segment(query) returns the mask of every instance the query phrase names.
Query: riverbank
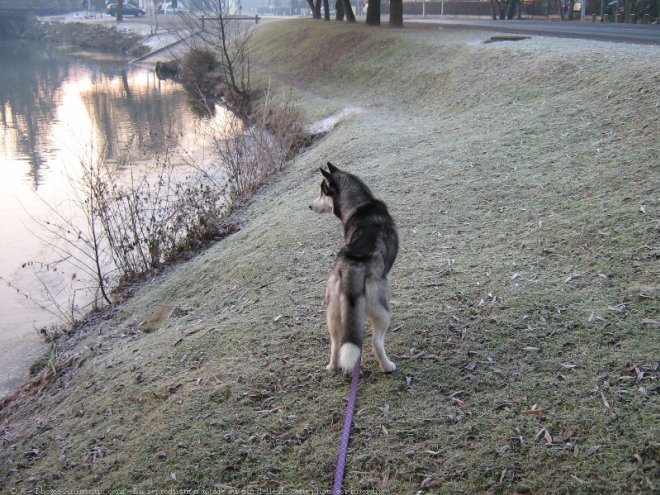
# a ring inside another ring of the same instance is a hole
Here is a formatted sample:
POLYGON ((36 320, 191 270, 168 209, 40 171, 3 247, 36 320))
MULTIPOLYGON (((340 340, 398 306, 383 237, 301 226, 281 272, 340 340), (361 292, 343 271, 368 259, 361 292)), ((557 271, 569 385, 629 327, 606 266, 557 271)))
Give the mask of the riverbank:
POLYGON ((148 53, 149 47, 143 44, 144 35, 131 29, 119 29, 111 23, 89 22, 81 22, 76 18, 70 18, 67 22, 54 21, 44 22, 38 21, 33 23, 25 35, 26 38, 40 41, 53 46, 62 46, 113 54, 117 56, 130 57, 134 58, 148 53))
POLYGON ((150 161, 167 149, 185 150, 194 149, 200 154, 209 146, 206 138, 210 119, 193 114, 184 90, 178 83, 158 80, 152 66, 128 65, 125 57, 73 48, 61 49, 26 40, 2 42, 1 65, 7 68, 0 79, 5 119, 0 126, 5 145, 0 152, 0 166, 2 173, 0 220, 5 237, 0 249, 0 398, 15 391, 29 379, 28 368, 47 348, 40 337, 41 331, 80 316, 91 309, 88 304, 94 297, 84 290, 91 285, 90 272, 80 265, 73 266, 60 256, 52 245, 36 234, 48 229, 42 222, 48 219, 55 221, 48 205, 58 205, 60 211, 67 211, 77 192, 72 176, 78 172, 88 149, 104 141, 103 157, 111 163, 121 158, 122 151, 131 148, 136 165, 146 148, 150 150, 150 161), (72 309, 74 293, 67 290, 69 284, 76 289, 75 298, 76 309, 72 309))
POLYGON ((254 31, 254 83, 273 95, 288 94, 310 122, 351 107, 348 117, 267 186, 237 216, 244 228, 190 261, 153 279, 114 313, 84 327, 70 346, 61 347, 56 373, 4 402, 0 411, 3 462, 0 477, 10 489, 200 489, 226 491, 232 488, 326 489, 330 485, 347 391, 346 378, 324 372, 329 346, 322 305, 325 280, 340 242, 340 227, 333 217, 312 215, 306 206, 318 193, 318 167, 329 160, 360 175, 388 205, 400 229, 402 249, 392 274, 394 322, 387 346, 398 372, 383 376, 367 351, 347 469, 346 488, 406 493, 422 490, 441 493, 519 492, 610 493, 652 491, 657 484, 657 275, 657 148, 660 69, 652 47, 585 42, 540 38, 509 43, 482 44, 491 36, 484 32, 410 29, 396 31, 302 20, 272 24, 254 31))
MULTIPOLYGON (((79 149, 95 128, 109 144, 107 159, 113 160, 117 149, 123 147, 122 129, 132 129, 143 146, 156 146, 151 151, 158 153, 161 137, 176 143, 190 142, 197 126, 191 123, 186 109, 177 109, 177 117, 166 112, 157 119, 139 123, 146 105, 151 106, 151 115, 165 109, 162 100, 172 97, 172 84, 158 79, 153 72, 154 64, 126 65, 130 50, 120 50, 118 46, 133 47, 148 46, 161 57, 177 56, 186 44, 177 45, 174 50, 157 50, 181 38, 182 30, 174 30, 177 19, 166 15, 168 29, 155 35, 142 35, 154 28, 147 22, 124 22, 116 29, 116 22, 108 16, 97 19, 83 19, 79 14, 66 17, 47 20, 33 35, 48 43, 47 51, 42 45, 31 52, 31 41, 19 40, 3 44, 3 61, 8 68, 0 82, 7 116, 2 128, 7 146, 0 155, 0 162, 5 168, 2 224, 9 241, 3 245, 0 278, 3 294, 0 312, 3 316, 0 332, 0 398, 12 393, 28 380, 27 370, 46 349, 40 334, 57 335, 60 322, 79 318, 90 309, 87 303, 94 297, 82 287, 88 287, 87 273, 81 267, 58 263, 60 277, 43 275, 50 262, 57 263, 51 245, 47 246, 24 226, 37 230, 45 228, 36 224, 47 215, 43 210, 47 203, 62 205, 68 201, 72 184, 64 178, 73 171, 64 168, 80 161, 79 149), (86 94, 78 104, 84 110, 73 118, 62 99, 66 93, 69 105, 82 93, 86 94), (86 67, 94 67, 93 87, 76 87, 72 82, 85 79, 86 67), (74 314, 72 292, 66 291, 68 277, 76 283, 75 302, 79 312, 74 314), (172 133, 171 139, 162 135, 162 128, 176 129, 185 127, 185 131, 172 133), (111 89, 113 77, 122 73, 121 77, 119 92, 111 89), (48 192, 55 177, 64 179, 56 192, 48 192), (55 141, 47 146, 51 127, 59 129, 55 141), (57 66, 56 77, 43 78, 53 66, 57 66), (138 72, 145 74, 141 81, 135 81, 131 74, 138 72), (50 297, 41 283, 48 276, 50 297), (34 190, 24 191, 25 181, 33 183, 34 190), (32 102, 33 92, 46 95, 32 102), (20 136, 32 135, 29 143, 20 136), (103 103, 93 107, 92 99, 103 103), (22 170, 26 175, 24 180, 19 176, 22 170), (35 158, 28 162, 27 156, 35 158)), ((194 146, 203 154, 203 139, 194 146)), ((212 94, 205 101, 210 104, 212 94)))

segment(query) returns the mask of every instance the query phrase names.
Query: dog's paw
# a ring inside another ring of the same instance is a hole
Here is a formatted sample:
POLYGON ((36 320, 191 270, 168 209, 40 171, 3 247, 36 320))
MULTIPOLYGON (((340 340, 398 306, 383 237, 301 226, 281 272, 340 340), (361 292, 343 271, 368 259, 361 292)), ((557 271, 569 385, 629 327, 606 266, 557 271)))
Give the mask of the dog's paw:
POLYGON ((388 360, 388 361, 379 364, 380 370, 386 373, 391 373, 395 371, 396 369, 396 365, 392 362, 388 360))
POLYGON ((327 372, 332 373, 337 372, 339 369, 340 368, 332 363, 329 363, 325 368, 327 372))

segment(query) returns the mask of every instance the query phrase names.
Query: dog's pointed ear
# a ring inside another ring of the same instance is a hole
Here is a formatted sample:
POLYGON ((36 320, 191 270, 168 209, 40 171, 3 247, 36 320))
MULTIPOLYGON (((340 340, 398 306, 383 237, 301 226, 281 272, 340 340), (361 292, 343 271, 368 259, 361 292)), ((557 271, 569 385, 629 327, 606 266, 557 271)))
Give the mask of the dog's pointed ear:
POLYGON ((327 162, 327 165, 329 170, 331 174, 334 173, 339 172, 340 170, 330 162, 327 162))
POLYGON ((322 168, 321 168, 319 169, 323 176, 327 179, 329 179, 332 173, 325 170, 322 168))

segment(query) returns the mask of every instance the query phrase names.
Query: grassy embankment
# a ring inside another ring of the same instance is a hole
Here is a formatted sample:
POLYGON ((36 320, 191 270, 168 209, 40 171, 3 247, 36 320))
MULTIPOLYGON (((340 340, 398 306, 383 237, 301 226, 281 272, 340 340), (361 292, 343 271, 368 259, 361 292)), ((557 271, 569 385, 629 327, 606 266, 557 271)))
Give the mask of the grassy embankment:
POLYGON ((392 275, 394 319, 387 350, 399 369, 392 375, 381 374, 367 351, 347 469, 346 488, 411 494, 420 489, 441 493, 648 493, 659 486, 658 397, 658 159, 660 65, 652 47, 535 39, 509 44, 481 44, 491 34, 446 30, 394 31, 307 21, 268 24, 254 33, 258 83, 276 95, 293 90, 293 98, 311 121, 347 107, 360 108, 259 193, 241 215, 244 228, 196 258, 150 282, 110 318, 85 328, 75 347, 61 356, 70 365, 37 396, 8 400, 0 412, 3 459, 0 482, 8 488, 218 488, 330 488, 348 385, 345 377, 325 374, 328 346, 322 304, 324 282, 340 242, 340 228, 334 216, 314 216, 306 207, 319 188, 318 166, 329 160, 359 174, 388 205, 399 226, 403 246, 392 275))

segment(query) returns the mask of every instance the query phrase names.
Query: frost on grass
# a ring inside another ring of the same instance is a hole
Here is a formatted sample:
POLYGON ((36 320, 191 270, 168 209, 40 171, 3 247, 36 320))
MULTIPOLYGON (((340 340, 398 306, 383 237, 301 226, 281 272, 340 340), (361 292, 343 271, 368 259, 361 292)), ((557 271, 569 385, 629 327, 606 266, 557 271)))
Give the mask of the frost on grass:
POLYGON ((269 79, 289 92, 308 116, 356 105, 365 111, 347 117, 294 163, 238 214, 245 228, 184 265, 148 283, 110 319, 87 329, 73 364, 36 399, 14 399, 1 409, 3 462, 0 471, 5 486, 29 489, 35 481, 54 488, 85 486, 103 488, 280 488, 327 489, 331 482, 348 382, 322 371, 329 347, 322 303, 325 282, 342 234, 333 219, 310 214, 306 206, 317 192, 316 170, 329 159, 360 175, 387 204, 401 232, 401 253, 392 273, 393 323, 387 346, 401 367, 389 377, 381 374, 367 348, 346 475, 346 489, 380 489, 396 493, 545 493, 645 493, 657 488, 657 304, 657 190, 658 85, 660 69, 652 47, 588 42, 586 51, 566 53, 566 40, 536 38, 513 44, 474 44, 482 33, 375 30, 304 22, 275 23, 255 33, 255 59, 264 87, 269 79), (139 326, 164 306, 179 307, 150 334, 141 333, 139 326))

